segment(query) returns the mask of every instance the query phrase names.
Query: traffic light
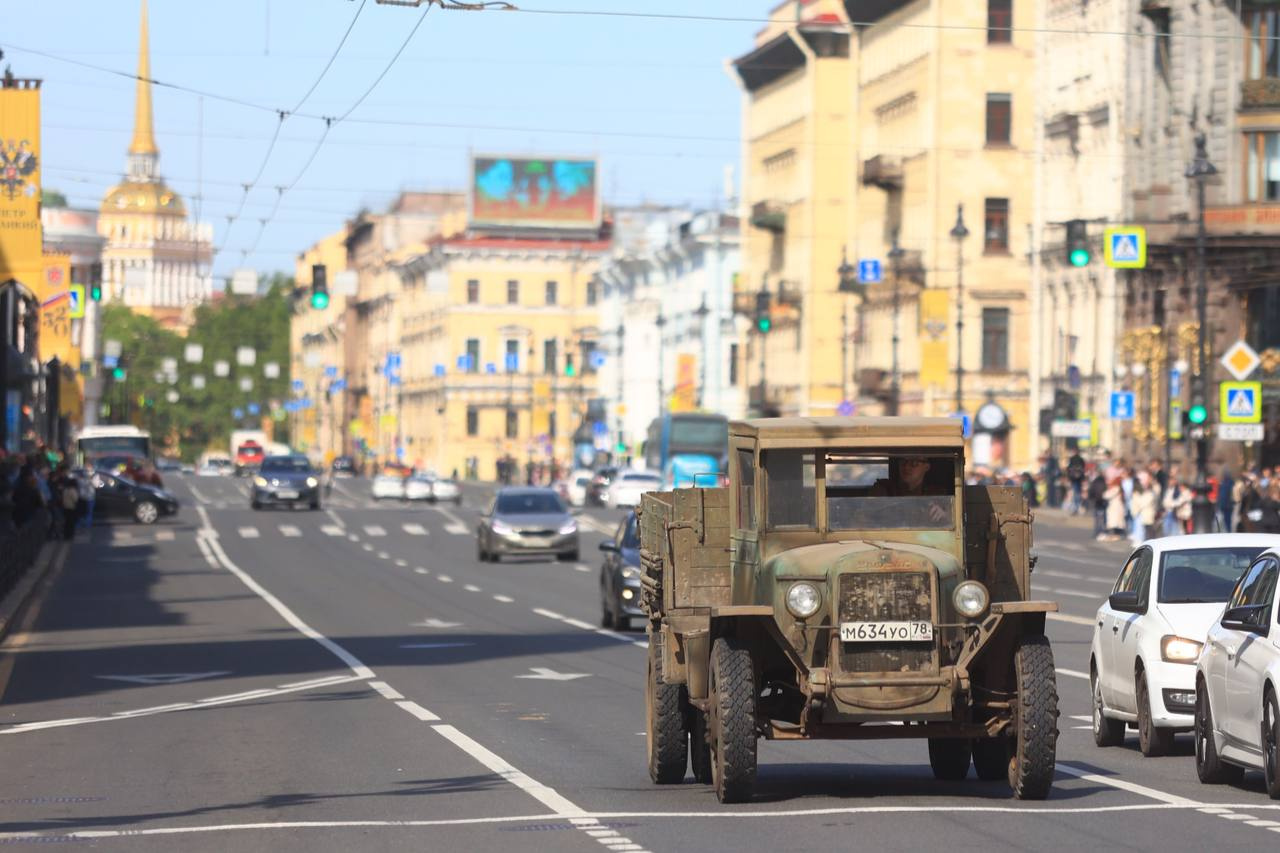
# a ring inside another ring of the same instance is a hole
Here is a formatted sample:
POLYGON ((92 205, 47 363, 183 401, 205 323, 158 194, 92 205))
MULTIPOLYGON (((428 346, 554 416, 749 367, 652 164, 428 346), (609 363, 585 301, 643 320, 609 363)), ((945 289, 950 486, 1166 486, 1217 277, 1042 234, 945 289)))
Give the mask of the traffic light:
POLYGON ((757 331, 761 334, 767 334, 771 329, 771 294, 765 290, 761 290, 756 294, 755 325, 757 331))
POLYGON ((1207 409, 1203 401, 1197 397, 1193 401, 1187 412, 1187 418, 1190 424, 1197 426, 1204 424, 1207 419, 1208 414, 1207 409))
POLYGON ((117 367, 113 369, 112 375, 114 380, 119 381, 125 380, 127 375, 125 368, 117 366, 117 367))
POLYGON ((1069 391, 1058 389, 1054 391, 1053 420, 1073 421, 1078 419, 1078 399, 1077 395, 1069 391))
POLYGON ((102 297, 102 286, 100 282, 92 282, 89 286, 88 292, 89 294, 89 299, 94 302, 100 302, 102 297))
POLYGON ((574 362, 573 355, 570 353, 566 353, 565 358, 565 365, 564 372, 567 377, 574 377, 576 374, 576 368, 574 362))
POLYGON ((312 266, 311 305, 314 309, 321 310, 328 308, 330 300, 327 284, 327 270, 325 265, 317 264, 312 266))
POLYGON ((1066 241, 1065 245, 1067 261, 1071 266, 1078 268, 1088 266, 1091 260, 1091 255, 1087 225, 1086 221, 1077 219, 1066 222, 1066 241))

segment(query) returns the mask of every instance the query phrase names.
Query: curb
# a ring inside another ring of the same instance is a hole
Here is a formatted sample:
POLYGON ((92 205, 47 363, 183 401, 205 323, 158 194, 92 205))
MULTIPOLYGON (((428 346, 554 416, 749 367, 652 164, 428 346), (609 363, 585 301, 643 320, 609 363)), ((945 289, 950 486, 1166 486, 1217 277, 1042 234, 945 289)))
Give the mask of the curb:
POLYGON ((20 618, 44 580, 64 564, 70 549, 67 543, 57 540, 44 543, 35 562, 28 570, 0 604, 0 642, 4 641, 10 631, 20 618))

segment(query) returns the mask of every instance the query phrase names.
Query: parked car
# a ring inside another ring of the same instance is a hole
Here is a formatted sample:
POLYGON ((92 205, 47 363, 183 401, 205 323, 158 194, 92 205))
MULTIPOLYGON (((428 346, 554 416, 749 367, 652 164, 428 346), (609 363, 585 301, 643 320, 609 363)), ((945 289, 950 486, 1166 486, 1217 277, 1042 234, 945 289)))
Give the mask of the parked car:
POLYGON ((576 469, 566 479, 568 491, 568 499, 571 506, 580 507, 585 506, 588 500, 588 493, 594 473, 587 469, 576 469))
POLYGON ((162 472, 181 472, 183 467, 182 463, 179 459, 171 457, 160 457, 156 463, 156 468, 162 472))
POLYGON ((97 470, 93 473, 91 481, 94 489, 94 516, 117 517, 129 517, 142 524, 153 524, 162 517, 177 514, 179 503, 176 497, 161 488, 136 483, 124 476, 106 471, 97 470))
POLYGON ((559 495, 551 489, 543 487, 507 487, 500 490, 481 516, 477 528, 477 551, 480 562, 499 561, 504 554, 555 554, 560 560, 575 561, 579 558, 579 535, 577 523, 559 495))
POLYGON ((398 473, 384 473, 376 476, 373 480, 371 489, 373 498, 379 501, 387 499, 403 500, 406 496, 405 478, 398 473))
POLYGON ((339 456, 334 458, 331 464, 331 470, 336 477, 353 477, 359 475, 359 468, 353 456, 339 456))
POLYGON ((1141 753, 1148 756, 1167 754, 1176 732, 1193 729, 1195 704, 1195 665, 1208 632, 1243 571, 1267 548, 1280 547, 1280 536, 1257 534, 1207 534, 1151 539, 1135 549, 1125 562, 1110 597, 1098 608, 1093 633, 1090 668, 1095 742, 1101 747, 1121 744, 1128 724, 1136 722, 1141 753))
POLYGON ((1280 654, 1275 641, 1280 638, 1276 600, 1280 563, 1280 548, 1272 547, 1255 559, 1230 592, 1225 609, 1210 627, 1195 669, 1195 752, 1197 775, 1203 784, 1239 783, 1245 770, 1261 770, 1268 796, 1280 800, 1280 708, 1276 694, 1280 687, 1280 654))
POLYGON ((450 478, 437 478, 432 481, 430 501, 435 502, 452 502, 456 505, 461 505, 462 499, 460 488, 456 481, 450 478))
POLYGON ((404 498, 413 501, 424 501, 431 500, 433 496, 432 486, 435 478, 432 474, 418 473, 409 477, 404 483, 404 498))
POLYGON ((635 506, 639 504, 643 493, 662 490, 662 480, 660 474, 644 471, 627 470, 620 473, 608 486, 606 505, 618 508, 635 506))
POLYGON ((258 471, 254 478, 251 493, 251 507, 256 511, 267 505, 284 505, 289 506, 306 505, 312 510, 320 509, 320 487, 319 476, 305 456, 297 455, 282 456, 268 456, 264 458, 258 471))
POLYGON ((601 626, 628 631, 632 618, 642 618, 646 615, 640 605, 641 599, 640 562, 639 551, 640 545, 636 514, 632 512, 620 523, 613 537, 600 543, 599 548, 604 554, 604 561, 601 569, 600 588, 602 613, 601 626))

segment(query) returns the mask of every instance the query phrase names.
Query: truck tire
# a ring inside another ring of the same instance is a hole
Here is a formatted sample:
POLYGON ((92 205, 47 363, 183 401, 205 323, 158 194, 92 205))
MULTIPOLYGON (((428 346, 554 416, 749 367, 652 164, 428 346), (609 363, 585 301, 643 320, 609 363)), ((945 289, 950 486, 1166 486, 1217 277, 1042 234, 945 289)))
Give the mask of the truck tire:
POLYGON ((982 781, 1002 781, 1008 779, 1010 764, 1010 738, 1004 735, 995 737, 974 739, 971 745, 973 765, 977 778, 982 781))
POLYGON ((1014 658, 1017 698, 1014 711, 1012 754, 1008 769, 1008 780, 1016 799, 1041 800, 1048 796, 1055 771, 1058 709, 1055 672, 1052 651, 1048 640, 1043 634, 1021 637, 1014 658))
POLYGON ((942 781, 963 781, 967 776, 971 759, 971 746, 969 740, 956 738, 928 738, 929 760, 935 779, 942 781))
POLYGON ((750 800, 757 772, 757 747, 755 717, 757 693, 753 663, 749 651, 724 638, 715 641, 712 651, 710 680, 711 712, 709 720, 713 783, 718 800, 722 803, 738 803, 750 800))
POLYGON ((1197 685, 1196 711, 1194 720, 1195 756, 1197 775, 1202 784, 1237 784, 1242 780, 1244 773, 1243 768, 1224 762, 1218 754, 1213 733, 1213 719, 1206 685, 1201 680, 1197 685))
POLYGON ((687 733, 685 723, 683 685, 665 683, 661 676, 661 667, 655 646, 651 643, 648 657, 646 701, 646 726, 649 773, 654 784, 675 784, 683 781, 687 764, 687 733))
POLYGON ((1174 735, 1173 730, 1160 728, 1154 725, 1152 718, 1150 695, 1144 671, 1136 676, 1135 692, 1137 701, 1139 744, 1141 754, 1146 757, 1157 757, 1167 755, 1172 750, 1174 735))
POLYGON ((709 728, 706 714, 694 707, 689 707, 689 753, 691 770, 695 780, 700 784, 711 784, 713 780, 711 749, 709 741, 709 728))

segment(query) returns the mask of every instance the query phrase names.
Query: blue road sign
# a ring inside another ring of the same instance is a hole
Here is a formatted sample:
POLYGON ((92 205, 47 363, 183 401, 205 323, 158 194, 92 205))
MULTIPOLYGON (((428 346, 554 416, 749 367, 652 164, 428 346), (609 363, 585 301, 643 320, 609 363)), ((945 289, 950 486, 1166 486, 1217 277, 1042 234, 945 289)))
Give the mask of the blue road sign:
POLYGON ((1135 419, 1135 396, 1133 392, 1127 391, 1116 391, 1111 393, 1110 402, 1110 419, 1126 421, 1135 419))
POLYGON ((250 403, 247 408, 250 415, 259 415, 261 410, 259 404, 255 403, 250 403))
POLYGON ((518 371, 518 353, 506 353, 505 356, 504 368, 506 372, 513 373, 518 371))
POLYGON ((854 415, 855 409, 854 404, 848 400, 843 400, 838 406, 836 411, 838 416, 847 417, 854 415))
POLYGON ((602 368, 606 361, 606 356, 604 352, 598 349, 591 352, 590 364, 593 369, 598 369, 602 368))
POLYGON ((608 427, 606 423, 602 421, 597 421, 593 423, 593 435, 600 437, 608 435, 608 427))
POLYGON ((232 414, 234 419, 240 419, 244 417, 244 411, 239 408, 233 408, 232 414))
POLYGON ((962 423, 962 436, 967 439, 972 437, 972 421, 969 415, 963 412, 953 412, 949 417, 960 419, 962 423))
POLYGON ((324 371, 325 378, 333 379, 338 376, 338 367, 330 365, 331 366, 325 366, 324 371))
POLYGON ((880 283, 882 280, 882 265, 880 259, 860 259, 858 263, 858 278, 861 283, 868 284, 880 283))
POLYGON ((115 369, 119 364, 119 359, 117 356, 103 355, 103 367, 109 369, 115 369))
POLYGON ((298 392, 302 392, 305 388, 305 382, 300 379, 294 379, 291 383, 291 387, 293 391, 298 392))
POLYGON ((1171 369, 1170 373, 1169 388, 1170 397, 1178 397, 1181 393, 1182 384, 1181 382, 1182 374, 1177 369, 1171 369))
POLYGON ((486 374, 497 374, 497 366, 494 362, 490 362, 485 364, 485 370, 486 374))
POLYGON ((441 364, 435 364, 434 367, 434 375, 437 377, 442 377, 446 375, 446 369, 445 365, 441 364))
POLYGON ((345 378, 339 378, 330 383, 329 388, 330 393, 332 393, 345 390, 347 386, 347 382, 345 378))

